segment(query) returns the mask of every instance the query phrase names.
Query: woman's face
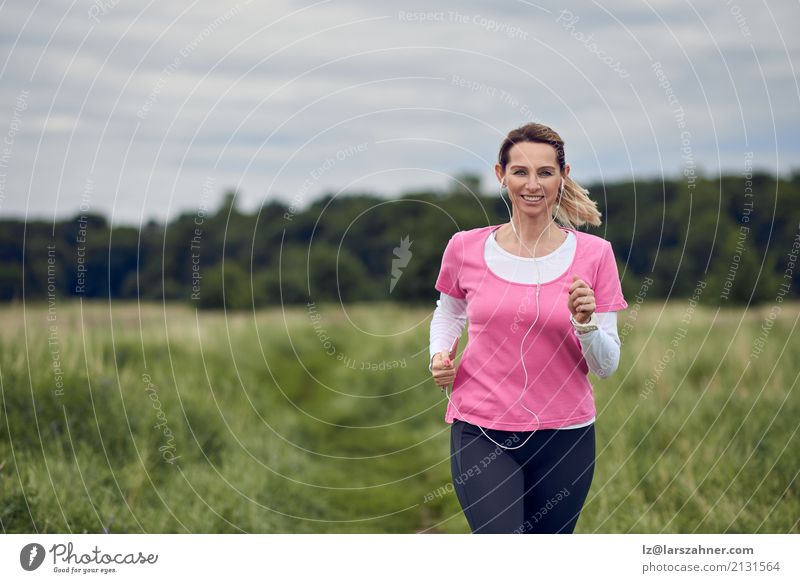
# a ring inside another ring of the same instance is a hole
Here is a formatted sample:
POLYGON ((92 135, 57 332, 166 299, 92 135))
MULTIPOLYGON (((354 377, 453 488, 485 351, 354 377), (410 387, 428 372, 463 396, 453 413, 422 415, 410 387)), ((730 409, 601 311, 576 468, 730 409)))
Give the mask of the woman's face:
MULTIPOLYGON (((498 178, 506 184, 515 212, 520 212, 533 218, 542 215, 549 217, 553 214, 561 185, 562 176, 559 170, 556 150, 549 144, 534 142, 525 142, 513 145, 509 152, 509 158, 504 175, 498 163, 496 167, 498 178)), ((565 176, 570 169, 565 165, 565 176)))

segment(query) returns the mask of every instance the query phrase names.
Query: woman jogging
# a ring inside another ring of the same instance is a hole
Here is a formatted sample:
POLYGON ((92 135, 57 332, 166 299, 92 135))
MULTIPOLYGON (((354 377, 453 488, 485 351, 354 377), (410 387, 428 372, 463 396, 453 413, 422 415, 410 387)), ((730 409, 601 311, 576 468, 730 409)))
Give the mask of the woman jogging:
POLYGON ((495 172, 513 207, 509 223, 456 232, 446 246, 435 288, 441 293, 431 324, 431 373, 449 399, 444 421, 451 423, 451 471, 458 499, 473 533, 573 533, 592 481, 595 461, 595 405, 588 371, 607 378, 618 367, 620 346, 615 311, 626 308, 612 246, 606 239, 574 229, 585 224, 600 225, 600 214, 585 190, 570 178, 561 137, 547 126, 531 123, 511 131, 501 145, 495 172), (460 336, 467 319, 469 340, 457 366, 448 353, 454 339, 460 336))

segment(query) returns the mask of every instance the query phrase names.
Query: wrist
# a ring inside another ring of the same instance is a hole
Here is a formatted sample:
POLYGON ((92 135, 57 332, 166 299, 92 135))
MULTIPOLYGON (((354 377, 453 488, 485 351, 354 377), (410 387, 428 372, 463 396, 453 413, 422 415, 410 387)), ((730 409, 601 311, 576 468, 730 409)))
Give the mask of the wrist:
POLYGON ((598 322, 596 314, 593 312, 590 317, 586 322, 578 322, 571 314, 570 321, 573 327, 578 334, 585 334, 589 333, 598 329, 598 322))

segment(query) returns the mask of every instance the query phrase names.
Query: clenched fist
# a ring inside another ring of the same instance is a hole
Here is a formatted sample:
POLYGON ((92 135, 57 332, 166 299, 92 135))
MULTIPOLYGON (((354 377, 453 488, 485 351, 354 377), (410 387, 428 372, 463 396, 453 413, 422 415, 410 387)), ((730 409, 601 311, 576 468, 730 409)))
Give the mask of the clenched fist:
POLYGON ((592 289, 581 279, 576 275, 573 274, 573 281, 569 288, 568 307, 575 321, 582 324, 588 322, 591 316, 596 309, 594 293, 592 289))
POLYGON ((435 354, 432 361, 432 373, 435 383, 443 389, 447 386, 453 383, 457 368, 456 363, 450 360, 449 351, 445 349, 435 354))

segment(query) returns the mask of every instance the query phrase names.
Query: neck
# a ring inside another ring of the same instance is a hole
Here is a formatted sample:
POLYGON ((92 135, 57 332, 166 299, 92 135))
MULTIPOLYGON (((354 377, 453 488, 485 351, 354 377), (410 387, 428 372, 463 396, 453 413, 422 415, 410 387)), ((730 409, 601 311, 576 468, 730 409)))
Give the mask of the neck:
POLYGON ((547 242, 559 235, 559 229, 552 219, 545 216, 543 221, 524 220, 520 220, 520 216, 515 214, 511 219, 512 225, 508 226, 511 235, 515 241, 521 240, 523 245, 534 245, 547 242))

